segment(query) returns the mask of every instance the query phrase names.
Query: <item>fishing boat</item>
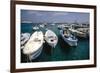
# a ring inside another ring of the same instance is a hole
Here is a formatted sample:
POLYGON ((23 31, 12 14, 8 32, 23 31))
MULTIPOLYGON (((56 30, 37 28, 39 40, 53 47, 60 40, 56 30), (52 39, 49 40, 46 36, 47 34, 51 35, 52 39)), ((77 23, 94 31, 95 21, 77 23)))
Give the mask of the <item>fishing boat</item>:
POLYGON ((45 34, 45 39, 48 44, 52 47, 55 48, 55 46, 56 46, 58 42, 58 38, 55 33, 51 30, 47 30, 45 34))
POLYGON ((28 56, 30 61, 37 58, 41 53, 42 52, 43 44, 43 32, 41 31, 35 31, 31 36, 27 43, 26 42, 25 46, 23 50, 24 51, 22 52, 28 56))
POLYGON ((22 33, 21 36, 21 43, 20 41, 21 45, 21 49, 23 49, 25 44, 29 39, 30 37, 30 33, 22 33))
POLYGON ((89 30, 85 30, 87 31, 83 30, 83 28, 79 28, 77 29, 69 29, 71 33, 76 35, 78 37, 83 38, 87 38, 89 35, 89 30))
POLYGON ((67 30, 60 30, 60 33, 65 42, 69 44, 67 45, 73 46, 77 46, 77 42, 78 40, 74 35, 70 34, 71 33, 67 30))

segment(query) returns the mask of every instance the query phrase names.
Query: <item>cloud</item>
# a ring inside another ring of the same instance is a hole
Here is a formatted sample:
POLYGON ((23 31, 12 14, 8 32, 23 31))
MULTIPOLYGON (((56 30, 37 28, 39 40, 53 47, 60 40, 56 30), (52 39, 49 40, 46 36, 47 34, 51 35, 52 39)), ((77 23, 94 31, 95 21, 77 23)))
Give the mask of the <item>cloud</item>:
POLYGON ((29 10, 25 12, 27 13, 27 14, 31 16, 35 15, 36 16, 40 16, 38 17, 42 16, 46 16, 44 15, 48 16, 52 16, 50 17, 55 16, 65 16, 69 14, 68 12, 59 12, 53 11, 55 12, 48 11, 50 12, 46 11, 39 11, 29 10))
POLYGON ((89 14, 87 13, 80 13, 76 12, 78 13, 74 12, 69 12, 55 11, 44 11, 30 10, 24 10, 23 9, 22 13, 21 17, 22 15, 22 20, 26 20, 34 22, 45 22, 43 21, 50 22, 72 22, 76 20, 79 22, 82 22, 89 21, 89 14))
POLYGON ((28 13, 26 14, 31 14, 29 15, 33 14, 36 14, 38 12, 30 10, 26 12, 28 13))
POLYGON ((66 12, 56 12, 52 15, 58 16, 58 15, 62 16, 60 15, 64 16, 62 15, 68 15, 70 13, 66 12))

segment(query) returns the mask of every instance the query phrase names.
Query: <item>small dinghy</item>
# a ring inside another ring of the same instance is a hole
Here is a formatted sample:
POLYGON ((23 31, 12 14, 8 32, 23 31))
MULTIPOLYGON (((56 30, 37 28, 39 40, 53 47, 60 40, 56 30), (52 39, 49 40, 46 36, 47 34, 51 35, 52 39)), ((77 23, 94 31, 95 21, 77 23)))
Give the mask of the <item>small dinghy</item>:
POLYGON ((43 32, 41 31, 35 31, 31 36, 27 43, 26 43, 24 48, 23 51, 24 54, 28 55, 28 56, 31 62, 32 59, 36 59, 41 53, 43 46, 43 32))
POLYGON ((55 46, 56 46, 58 42, 58 38, 54 32, 50 30, 47 30, 45 34, 45 39, 46 41, 51 47, 55 48, 55 46))

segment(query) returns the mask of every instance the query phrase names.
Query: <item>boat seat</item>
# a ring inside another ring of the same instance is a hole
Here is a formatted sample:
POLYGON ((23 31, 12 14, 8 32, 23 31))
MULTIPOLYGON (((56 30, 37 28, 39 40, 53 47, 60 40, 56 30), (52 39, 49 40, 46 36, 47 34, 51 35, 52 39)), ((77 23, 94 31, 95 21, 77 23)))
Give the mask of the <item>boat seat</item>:
POLYGON ((66 38, 68 38, 68 36, 66 35, 63 36, 66 38))
POLYGON ((33 40, 36 42, 39 42, 42 41, 37 38, 33 40))

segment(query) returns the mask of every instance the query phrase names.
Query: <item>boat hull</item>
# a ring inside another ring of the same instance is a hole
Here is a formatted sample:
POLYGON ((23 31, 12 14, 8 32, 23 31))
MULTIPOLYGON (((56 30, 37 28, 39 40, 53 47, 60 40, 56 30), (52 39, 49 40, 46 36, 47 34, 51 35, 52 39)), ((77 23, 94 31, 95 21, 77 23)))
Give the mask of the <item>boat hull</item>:
POLYGON ((88 36, 88 35, 84 33, 82 34, 78 34, 77 32, 76 36, 82 38, 87 38, 88 36))
POLYGON ((32 53, 32 54, 29 55, 29 59, 30 61, 35 59, 41 54, 43 47, 42 45, 37 51, 32 53))

